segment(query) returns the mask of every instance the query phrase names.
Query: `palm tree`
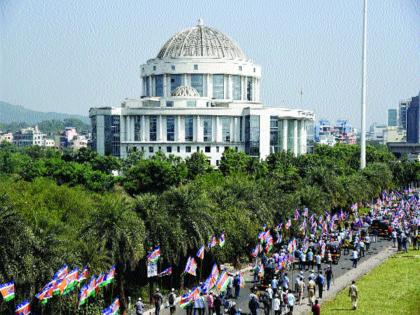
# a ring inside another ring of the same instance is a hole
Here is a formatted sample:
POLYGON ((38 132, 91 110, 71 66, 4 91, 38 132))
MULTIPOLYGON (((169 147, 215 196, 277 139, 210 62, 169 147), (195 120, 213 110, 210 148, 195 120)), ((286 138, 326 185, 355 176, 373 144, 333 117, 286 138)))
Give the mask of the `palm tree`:
POLYGON ((144 248, 143 244, 145 232, 143 222, 133 210, 125 199, 106 196, 97 210, 92 215, 88 223, 82 230, 82 237, 88 242, 93 242, 103 244, 108 254, 107 256, 111 257, 116 267, 116 274, 117 288, 122 305, 122 309, 125 310, 126 304, 124 284, 124 279, 128 270, 133 270, 138 263, 140 259, 144 254, 144 248))

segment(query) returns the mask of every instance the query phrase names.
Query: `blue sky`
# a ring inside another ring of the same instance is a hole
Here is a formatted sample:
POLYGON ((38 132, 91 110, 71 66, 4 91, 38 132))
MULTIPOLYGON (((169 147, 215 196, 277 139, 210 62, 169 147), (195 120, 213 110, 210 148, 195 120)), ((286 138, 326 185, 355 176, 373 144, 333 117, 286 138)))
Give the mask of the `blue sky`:
MULTIPOLYGON (((34 0, 0 0, 0 99, 36 110, 87 114, 90 107, 119 105, 124 98, 141 96, 139 66, 156 55, 165 41, 176 32, 196 24, 198 18, 204 18, 204 23, 225 33, 236 41, 248 57, 261 65, 263 73, 262 91, 263 103, 272 106, 301 107, 314 110, 317 118, 346 118, 359 127, 362 41, 362 0, 222 1, 146 1, 132 0, 122 1, 108 0, 52 1, 34 0), (301 89, 303 93, 302 103, 299 94, 301 89)), ((387 108, 397 107, 399 100, 419 94, 420 87, 420 0, 370 0, 368 20, 368 122, 385 122, 387 108)))

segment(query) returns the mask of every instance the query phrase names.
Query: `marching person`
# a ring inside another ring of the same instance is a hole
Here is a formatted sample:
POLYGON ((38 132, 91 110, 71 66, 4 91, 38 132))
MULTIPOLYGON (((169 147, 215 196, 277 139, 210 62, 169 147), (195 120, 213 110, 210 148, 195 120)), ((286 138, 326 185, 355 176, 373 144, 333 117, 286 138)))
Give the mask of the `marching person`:
POLYGON ((331 267, 327 267, 325 274, 327 283, 327 290, 329 290, 331 285, 331 283, 333 276, 333 272, 331 267))
POLYGON ((358 253, 359 252, 355 249, 353 249, 352 254, 352 259, 353 265, 352 263, 353 268, 357 268, 357 264, 359 256, 358 253))
POLYGON ((240 276, 239 271, 235 276, 233 281, 233 285, 235 292, 235 299, 238 299, 240 294, 240 276))
POLYGON ((354 280, 353 279, 352 284, 349 288, 349 297, 351 297, 352 306, 353 310, 356 310, 357 306, 358 294, 358 289, 354 280))
POLYGON ((310 278, 309 282, 308 283, 308 299, 311 306, 314 304, 315 294, 316 283, 315 282, 313 278, 310 278))
POLYGON ((322 273, 322 271, 320 271, 316 279, 316 282, 318 286, 319 298, 323 299, 322 298, 323 290, 325 282, 325 279, 322 273))
POLYGON ((320 308, 319 301, 317 300, 315 300, 315 304, 312 307, 312 314, 315 315, 320 315, 320 308))
POLYGON ((159 315, 160 313, 160 309, 163 302, 163 297, 161 293, 160 292, 159 288, 157 288, 153 296, 153 298, 155 306, 155 315, 159 315))
POLYGON ((170 293, 168 297, 168 301, 170 313, 170 315, 173 315, 175 313, 176 307, 176 297, 175 290, 176 289, 172 288, 170 293))
POLYGON ((272 308, 274 312, 274 315, 280 315, 281 313, 281 302, 278 294, 276 294, 273 300, 272 304, 272 308))
POLYGON ((250 295, 250 299, 248 304, 249 310, 250 308, 251 315, 257 315, 257 312, 260 306, 258 302, 258 299, 256 295, 252 293, 250 295))
POLYGON ((288 304, 289 312, 288 314, 291 315, 293 315, 293 311, 295 303, 296 300, 294 295, 292 291, 289 291, 287 295, 288 304))
POLYGON ((214 308, 216 315, 221 315, 221 306, 223 305, 223 301, 221 296, 220 295, 219 293, 215 298, 214 301, 214 308))
POLYGON ((207 303, 208 313, 209 315, 213 315, 214 309, 214 299, 213 292, 210 292, 207 296, 207 303))
POLYGON ((135 305, 135 307, 136 315, 143 315, 144 309, 144 305, 142 301, 142 298, 140 297, 135 305))
POLYGON ((301 306, 304 293, 305 285, 306 287, 304 280, 303 282, 303 278, 299 276, 298 288, 297 293, 298 291, 298 298, 299 306, 300 304, 301 306))

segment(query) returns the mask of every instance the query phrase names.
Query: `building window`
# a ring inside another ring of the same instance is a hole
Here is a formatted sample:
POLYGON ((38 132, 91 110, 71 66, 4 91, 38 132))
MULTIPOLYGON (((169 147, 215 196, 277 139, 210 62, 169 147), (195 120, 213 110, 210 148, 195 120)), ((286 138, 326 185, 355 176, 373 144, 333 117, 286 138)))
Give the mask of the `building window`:
POLYGON ((239 66, 239 71, 242 71, 242 66, 239 66))
POLYGON ((200 147, 198 145, 196 148, 196 152, 199 152, 200 151, 200 147))
POLYGON ((167 101, 166 103, 166 107, 173 107, 174 106, 174 102, 172 101, 167 101))
POLYGON ((171 146, 167 146, 166 149, 167 153, 172 153, 172 147, 171 146))
POLYGON ((279 120, 277 116, 271 116, 270 119, 270 145, 272 149, 273 152, 278 153, 276 152, 280 152, 284 149, 283 146, 283 120, 279 120))
POLYGON ((216 146, 216 152, 219 153, 219 146, 216 146))
POLYGON ((235 75, 232 77, 233 89, 233 99, 236 100, 240 100, 241 98, 241 77, 237 75, 235 75))
POLYGON ((155 78, 155 96, 163 96, 163 75, 156 75, 155 78))
POLYGON ((254 66, 253 70, 254 74, 256 72, 256 68, 254 66))
POLYGON ((209 146, 205 146, 205 151, 206 153, 210 153, 211 151, 211 147, 209 146))
POLYGON ((203 125, 203 141, 212 141, 212 117, 203 117, 202 121, 203 125))
POLYGON ((134 116, 134 140, 137 141, 141 141, 141 116, 134 116))
POLYGON ((218 160, 216 160, 216 166, 219 166, 220 161, 218 160))
POLYGON ((173 74, 170 76, 171 80, 171 92, 172 92, 178 87, 182 85, 182 75, 178 74, 173 74))
POLYGON ((167 140, 168 141, 174 141, 175 135, 175 118, 172 116, 167 116, 166 121, 167 140))
POLYGON ((229 117, 223 117, 221 118, 222 128, 222 141, 226 142, 230 142, 231 141, 230 132, 231 122, 231 118, 229 117))
POLYGON ((186 146, 185 151, 187 152, 185 153, 190 153, 191 151, 191 147, 190 146, 186 146))
POLYGON ((216 99, 224 99, 224 75, 222 74, 213 74, 213 98, 216 99))
POLYGON ((197 90, 200 96, 203 96, 203 75, 201 74, 191 74, 191 87, 192 87, 197 90))
POLYGON ((260 120, 259 116, 253 115, 249 115, 245 116, 245 153, 250 155, 253 156, 259 156, 260 136, 260 120))
POLYGON ((229 146, 225 146, 224 149, 224 151, 227 151, 229 148, 229 146))
POLYGON ((198 65, 196 64, 194 64, 194 70, 198 70, 198 65))
POLYGON ((157 70, 156 69, 156 66, 153 66, 153 71, 157 70))
POLYGON ((196 101, 187 101, 187 107, 194 108, 196 107, 196 101))
POLYGON ((152 141, 156 141, 157 139, 157 116, 149 116, 149 140, 152 141))
POLYGON ((149 153, 153 153, 154 151, 154 147, 153 146, 149 146, 149 153))
POLYGON ((252 87, 252 77, 247 77, 247 100, 250 101, 252 100, 252 96, 253 92, 252 87))
POLYGON ((180 146, 177 146, 177 152, 180 153, 180 146))
POLYGON ((171 65, 171 68, 174 72, 175 70, 175 65, 171 65))
POLYGON ((193 141, 193 134, 194 130, 193 125, 193 117, 191 116, 186 116, 185 119, 185 141, 193 141))
POLYGON ((289 120, 285 121, 288 125, 287 146, 288 151, 289 151, 293 152, 294 148, 294 120, 289 120))
POLYGON ((238 151, 238 147, 236 145, 235 150, 237 153, 238 151))
POLYGON ((158 151, 161 151, 161 146, 159 146, 158 149, 158 151))
POLYGON ((146 96, 150 96, 150 77, 147 76, 145 79, 145 90, 146 96))

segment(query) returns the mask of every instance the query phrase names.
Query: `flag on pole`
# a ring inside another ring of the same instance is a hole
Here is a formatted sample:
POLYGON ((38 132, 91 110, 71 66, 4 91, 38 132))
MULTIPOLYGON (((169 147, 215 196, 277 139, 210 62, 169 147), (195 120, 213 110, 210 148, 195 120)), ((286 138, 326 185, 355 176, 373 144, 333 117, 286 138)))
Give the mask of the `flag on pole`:
POLYGON ((85 280, 87 280, 88 274, 88 268, 86 267, 85 266, 80 274, 79 272, 79 277, 78 281, 81 282, 85 280))
POLYGON ((167 268, 160 273, 159 272, 158 277, 168 276, 172 274, 172 267, 169 267, 167 268))
POLYGON ((204 259, 204 255, 205 249, 203 244, 198 251, 196 255, 196 256, 202 260, 204 259))
POLYGON ((185 270, 184 272, 188 273, 194 276, 196 276, 197 262, 196 264, 195 258, 191 257, 189 257, 186 265, 185 270))
POLYGON ((87 289, 88 291, 87 293, 88 297, 94 297, 96 294, 96 277, 94 276, 93 275, 90 281, 87 289))
POLYGON ((210 290, 215 286, 219 275, 219 271, 216 262, 213 266, 211 273, 201 287, 201 291, 204 293, 206 293, 210 290))
POLYGON ((223 247, 225 243, 225 235, 223 231, 220 237, 219 242, 220 247, 223 247))
POLYGON ((29 301, 24 301, 18 305, 17 306, 15 310, 15 314, 18 315, 26 315, 31 314, 30 305, 29 301))
POLYGON ((53 279, 59 279, 59 280, 63 279, 67 276, 68 272, 68 267, 69 266, 65 265, 55 273, 53 279))
POLYGON ((160 248, 158 245, 152 252, 147 255, 147 259, 148 263, 156 263, 160 257, 160 248))
POLYGON ((56 284, 56 280, 53 280, 46 285, 45 285, 41 291, 34 296, 42 303, 40 304, 44 304, 46 303, 48 299, 52 298, 53 294, 53 290, 55 289, 56 284))
POLYGON ((1 284, 0 287, 0 292, 2 296, 4 301, 6 302, 10 301, 15 298, 15 286, 14 282, 8 282, 10 283, 1 284))
POLYGON ((285 225, 286 230, 288 230, 290 228, 291 224, 291 220, 290 217, 285 225))
POLYGON ((199 289, 197 286, 196 288, 189 292, 181 296, 180 302, 180 306, 181 308, 185 308, 196 300, 199 296, 199 289))
POLYGON ((266 240, 266 244, 265 251, 267 253, 269 253, 273 247, 274 241, 273 242, 273 238, 270 234, 269 236, 266 240))
POLYGON ((253 251, 251 252, 251 256, 255 258, 256 257, 257 257, 260 252, 261 246, 260 244, 257 244, 253 251))
POLYGON ((217 240, 215 236, 213 235, 210 242, 209 241, 208 248, 212 248, 216 246, 217 244, 217 240))
POLYGON ((294 220, 297 221, 299 220, 300 214, 298 209, 295 209, 294 216, 294 220))
POLYGON ((108 307, 102 311, 102 314, 107 315, 117 315, 119 312, 120 307, 120 303, 119 298, 116 298, 112 304, 108 307))
POLYGON ((103 285, 104 286, 108 285, 114 281, 116 272, 115 266, 112 266, 108 272, 105 276, 104 278, 103 285))
POLYGON ((88 293, 89 293, 88 289, 88 285, 83 285, 81 289, 79 295, 79 306, 81 306, 87 302, 88 298, 88 293))
POLYGON ((304 208, 303 216, 306 217, 308 217, 308 208, 304 208))
POLYGON ((66 282, 63 295, 64 294, 67 294, 73 290, 75 286, 78 282, 78 268, 77 268, 73 270, 66 276, 65 280, 66 282))
POLYGON ((101 272, 98 277, 96 281, 96 289, 100 288, 104 286, 105 275, 101 272))
POLYGON ((219 292, 223 292, 226 290, 229 283, 229 276, 227 272, 225 271, 223 271, 220 275, 218 281, 217 279, 216 288, 219 292))

